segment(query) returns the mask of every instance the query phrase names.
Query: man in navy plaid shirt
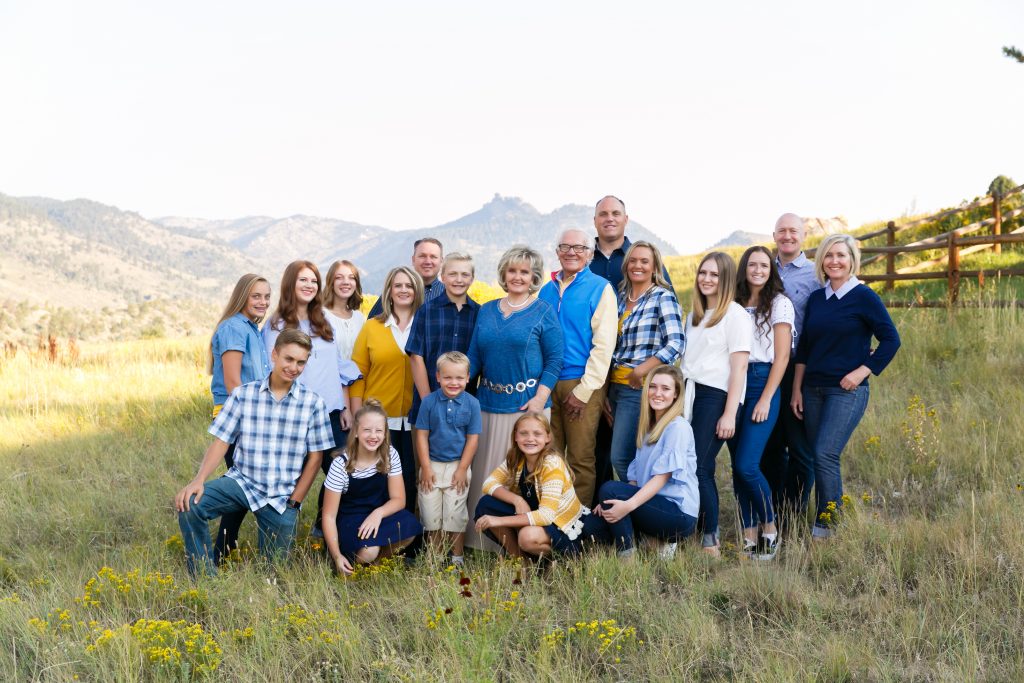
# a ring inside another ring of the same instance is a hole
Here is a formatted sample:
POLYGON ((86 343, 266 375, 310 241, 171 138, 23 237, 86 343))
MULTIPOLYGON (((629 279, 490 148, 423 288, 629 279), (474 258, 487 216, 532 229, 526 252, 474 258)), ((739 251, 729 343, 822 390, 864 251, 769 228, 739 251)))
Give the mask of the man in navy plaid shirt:
POLYGON ((286 556, 294 539, 299 508, 314 480, 324 452, 334 446, 326 405, 318 395, 295 382, 305 366, 312 348, 310 338, 298 329, 287 329, 278 336, 271 357, 273 368, 267 379, 240 386, 232 392, 208 431, 216 438, 208 447, 196 477, 177 494, 175 501, 184 542, 189 573, 216 573, 208 522, 226 513, 247 508, 256 515, 260 553, 270 561, 286 556), (225 475, 206 483, 221 461, 230 443, 236 443, 234 464, 225 475))

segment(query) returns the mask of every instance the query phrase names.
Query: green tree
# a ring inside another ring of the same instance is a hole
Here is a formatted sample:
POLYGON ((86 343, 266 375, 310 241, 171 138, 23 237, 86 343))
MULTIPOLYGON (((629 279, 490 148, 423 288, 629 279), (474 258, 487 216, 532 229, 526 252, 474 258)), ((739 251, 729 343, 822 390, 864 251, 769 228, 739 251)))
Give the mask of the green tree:
POLYGON ((1019 62, 1020 63, 1024 63, 1024 52, 1018 49, 1014 46, 1005 47, 1005 45, 1002 49, 1004 55, 1019 62))
POLYGON ((1016 187, 1016 183, 1008 177, 1003 175, 1000 175, 991 182, 988 189, 988 194, 994 197, 1002 198, 1014 188, 1016 187))

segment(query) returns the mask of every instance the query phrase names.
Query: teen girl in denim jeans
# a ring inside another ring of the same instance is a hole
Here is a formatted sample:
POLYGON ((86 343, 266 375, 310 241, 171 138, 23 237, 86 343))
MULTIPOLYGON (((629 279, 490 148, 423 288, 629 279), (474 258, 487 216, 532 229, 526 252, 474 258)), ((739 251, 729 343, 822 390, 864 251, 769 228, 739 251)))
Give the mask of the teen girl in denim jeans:
POLYGON ((740 405, 744 395, 748 357, 751 349, 752 331, 749 317, 743 308, 734 301, 736 282, 736 267, 731 257, 721 252, 711 252, 699 264, 693 296, 693 310, 687 318, 685 334, 687 341, 682 368, 686 383, 686 406, 691 406, 689 414, 694 435, 700 496, 700 514, 697 525, 703 529, 702 545, 705 552, 717 557, 721 554, 718 532, 719 502, 715 476, 715 460, 724 442, 734 436, 740 405))
POLYGON ((816 251, 815 272, 825 287, 812 293, 808 300, 797 350, 791 407, 804 421, 815 459, 816 518, 812 534, 817 539, 831 537, 842 499, 840 456, 866 409, 869 396, 868 375, 881 373, 893 358, 900 345, 900 337, 880 297, 856 278, 860 263, 860 251, 853 236, 839 234, 827 237, 816 251), (877 348, 871 349, 872 336, 879 341, 877 348))
POLYGON ((734 487, 743 526, 743 554, 753 559, 769 560, 774 558, 779 543, 772 501, 772 491, 760 467, 763 452, 780 413, 780 384, 789 361, 795 312, 792 303, 783 293, 783 284, 770 252, 764 246, 754 246, 746 250, 740 260, 736 301, 748 312, 753 332, 752 345, 747 371, 745 399, 736 434, 728 443, 732 458, 734 487))

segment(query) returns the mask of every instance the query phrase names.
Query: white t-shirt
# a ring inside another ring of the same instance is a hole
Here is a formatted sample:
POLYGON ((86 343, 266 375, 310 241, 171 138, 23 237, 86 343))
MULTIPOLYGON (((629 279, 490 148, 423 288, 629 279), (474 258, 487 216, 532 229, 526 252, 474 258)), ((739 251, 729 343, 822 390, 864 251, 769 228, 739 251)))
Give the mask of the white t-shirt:
POLYGON ((325 316, 332 325, 335 332, 335 342, 343 359, 351 360, 355 341, 358 334, 366 320, 365 315, 359 310, 351 311, 351 317, 347 319, 342 318, 325 308, 324 312, 325 316))
POLYGON ((685 333, 686 344, 682 364, 682 371, 685 379, 728 392, 730 369, 730 354, 737 352, 750 352, 752 344, 752 326, 749 317, 743 307, 730 300, 726 313, 718 324, 706 329, 705 324, 712 318, 715 309, 708 310, 697 327, 692 325, 692 312, 687 315, 685 333))
POLYGON ((759 325, 755 320, 755 308, 745 308, 750 318, 753 331, 752 345, 749 362, 773 363, 775 358, 774 345, 774 327, 779 324, 789 324, 791 336, 795 319, 795 309, 789 298, 783 294, 779 294, 772 300, 768 321, 769 325, 767 331, 764 324, 759 325))

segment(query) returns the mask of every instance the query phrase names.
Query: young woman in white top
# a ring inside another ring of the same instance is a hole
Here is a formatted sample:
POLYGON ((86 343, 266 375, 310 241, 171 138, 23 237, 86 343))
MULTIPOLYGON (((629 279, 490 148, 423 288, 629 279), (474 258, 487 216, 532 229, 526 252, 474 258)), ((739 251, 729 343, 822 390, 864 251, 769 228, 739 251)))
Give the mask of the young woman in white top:
POLYGON ((747 372, 745 399, 736 434, 728 443, 732 458, 734 486, 743 526, 743 554, 752 559, 769 560, 775 557, 779 540, 772 503, 772 491, 760 467, 763 451, 780 413, 780 384, 790 357, 795 312, 792 303, 783 292, 783 283, 770 252, 764 246, 753 246, 746 250, 740 260, 736 300, 748 313, 753 336, 747 372))
POLYGON ((736 267, 731 257, 721 252, 711 252, 699 264, 693 296, 692 311, 687 317, 685 335, 687 341, 682 368, 686 383, 686 406, 694 435, 700 502, 698 525, 703 531, 702 547, 706 552, 716 557, 721 554, 718 532, 719 502, 715 476, 715 460, 724 442, 734 436, 739 408, 745 392, 746 368, 751 347, 752 331, 748 316, 742 307, 734 301, 736 282, 736 267))
POLYGON ((351 359, 355 341, 366 319, 360 309, 363 299, 360 275, 358 269, 351 261, 339 260, 333 263, 328 270, 322 296, 325 317, 333 325, 336 334, 335 341, 343 359, 351 359))

